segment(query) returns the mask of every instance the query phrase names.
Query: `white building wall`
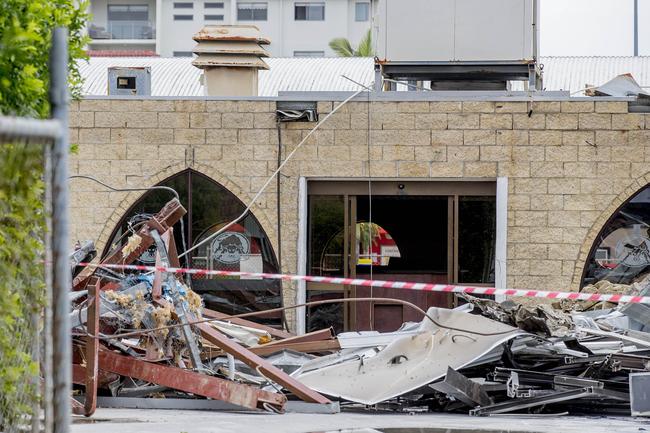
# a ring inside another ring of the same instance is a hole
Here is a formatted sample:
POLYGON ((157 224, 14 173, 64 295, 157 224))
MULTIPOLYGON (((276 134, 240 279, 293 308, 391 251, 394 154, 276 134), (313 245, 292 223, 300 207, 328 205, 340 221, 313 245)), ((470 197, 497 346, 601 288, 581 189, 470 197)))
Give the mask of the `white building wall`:
POLYGON ((156 12, 160 14, 157 32, 158 36, 156 50, 160 56, 171 57, 176 52, 190 52, 195 44, 191 37, 206 24, 252 24, 260 28, 262 35, 270 39, 272 44, 266 48, 275 57, 293 57, 295 51, 322 51, 327 56, 335 56, 328 46, 330 40, 339 37, 348 38, 353 45, 357 44, 371 25, 371 21, 359 22, 355 20, 355 0, 302 0, 297 3, 325 3, 325 21, 296 21, 294 13, 295 0, 267 0, 268 12, 266 21, 237 21, 237 0, 223 0, 224 9, 204 8, 205 0, 175 0, 193 3, 193 9, 174 9, 174 0, 96 0, 92 0, 91 11, 95 16, 93 23, 106 23, 107 4, 148 4, 150 9, 150 22, 156 23, 156 12), (223 21, 204 21, 205 14, 215 14, 224 15, 223 21), (174 21, 174 14, 193 15, 192 21, 174 21), (160 11, 156 11, 156 3, 160 5, 160 11))

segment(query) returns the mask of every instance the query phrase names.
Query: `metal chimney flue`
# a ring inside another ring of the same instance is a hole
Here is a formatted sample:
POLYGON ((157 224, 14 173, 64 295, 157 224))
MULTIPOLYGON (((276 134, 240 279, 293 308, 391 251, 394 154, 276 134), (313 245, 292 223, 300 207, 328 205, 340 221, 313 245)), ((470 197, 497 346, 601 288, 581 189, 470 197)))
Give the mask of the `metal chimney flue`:
POLYGON ((269 69, 269 66, 261 58, 269 57, 269 53, 261 46, 270 44, 269 40, 261 36, 258 27, 251 25, 208 25, 192 37, 197 43, 192 52, 198 57, 191 63, 198 68, 203 69, 203 82, 206 96, 258 96, 258 69, 269 69))

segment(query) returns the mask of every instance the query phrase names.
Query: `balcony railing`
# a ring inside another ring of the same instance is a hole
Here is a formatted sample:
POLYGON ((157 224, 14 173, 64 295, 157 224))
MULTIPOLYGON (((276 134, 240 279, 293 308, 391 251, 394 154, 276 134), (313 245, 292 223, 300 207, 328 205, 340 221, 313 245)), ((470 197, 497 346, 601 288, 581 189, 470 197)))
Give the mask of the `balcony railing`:
POLYGON ((150 39, 155 39, 155 29, 151 22, 143 21, 109 21, 106 27, 95 24, 92 24, 89 29, 89 35, 93 40, 104 39, 141 39, 145 40, 150 39))

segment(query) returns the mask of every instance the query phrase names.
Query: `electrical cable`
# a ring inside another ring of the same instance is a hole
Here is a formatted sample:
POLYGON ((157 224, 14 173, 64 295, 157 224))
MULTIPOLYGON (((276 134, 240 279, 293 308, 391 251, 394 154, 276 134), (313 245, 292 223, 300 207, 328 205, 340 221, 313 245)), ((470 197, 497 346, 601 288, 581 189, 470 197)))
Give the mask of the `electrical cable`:
MULTIPOLYGON (((91 176, 85 175, 73 175, 68 177, 68 179, 84 179, 93 181, 101 185, 110 190, 117 192, 125 192, 146 191, 159 190, 171 192, 180 203, 180 197, 177 191, 170 187, 159 185, 149 187, 137 188, 117 188, 107 184, 91 176)), ((187 252, 187 248, 185 236, 185 230, 183 216, 180 220, 181 230, 181 239, 183 251, 187 252)), ((185 258, 185 265, 189 267, 189 261, 185 258)), ((180 258, 186 254, 182 254, 178 256, 180 258)))
MULTIPOLYGON (((226 316, 219 318, 213 318, 191 321, 187 324, 192 325, 217 321, 226 321, 230 319, 258 316, 303 307, 328 304, 354 302, 362 302, 375 301, 397 303, 408 306, 419 312, 434 324, 440 328, 483 336, 505 335, 513 332, 514 330, 505 331, 490 333, 486 333, 443 325, 437 321, 421 308, 410 302, 399 299, 389 298, 371 298, 364 297, 360 298, 353 298, 333 299, 307 302, 299 304, 258 311, 226 316)), ((186 326, 186 324, 179 323, 160 327, 119 334, 101 336, 106 339, 114 339, 132 337, 138 336, 167 329, 171 329, 186 326)), ((101 338, 87 333, 78 335, 87 336, 93 338, 101 338)))
POLYGON ((287 163, 291 160, 293 156, 302 146, 316 130, 341 108, 365 90, 364 88, 351 95, 339 104, 310 130, 300 142, 269 177, 239 216, 206 238, 178 256, 180 258, 188 254, 192 251, 203 245, 222 233, 245 217, 271 182, 278 174, 287 163))

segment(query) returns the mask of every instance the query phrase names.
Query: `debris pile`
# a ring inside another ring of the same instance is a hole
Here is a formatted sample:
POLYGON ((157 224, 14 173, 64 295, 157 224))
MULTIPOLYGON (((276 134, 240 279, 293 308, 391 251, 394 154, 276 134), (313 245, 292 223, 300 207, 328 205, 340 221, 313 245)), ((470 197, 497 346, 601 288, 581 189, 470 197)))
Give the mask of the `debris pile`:
MULTIPOLYGON (((331 327, 298 336, 234 316, 230 316, 205 308, 201 298, 177 275, 160 270, 119 275, 98 265, 79 266, 95 256, 92 244, 84 243, 71 256, 74 290, 69 295, 74 309, 71 315, 74 339, 74 380, 81 395, 74 411, 91 416, 99 398, 118 398, 122 405, 129 399, 152 402, 167 402, 157 407, 206 407, 200 401, 218 400, 236 407, 281 412, 299 407, 307 411, 336 411, 340 407, 362 407, 377 410, 462 412, 478 416, 506 413, 594 413, 630 414, 630 393, 638 373, 650 372, 650 306, 639 304, 620 305, 562 300, 552 305, 518 303, 511 300, 500 303, 463 294, 464 304, 455 309, 429 307, 420 323, 407 322, 394 332, 381 333, 374 331, 346 332, 334 336, 331 327)), ((163 267, 179 267, 171 228, 186 212, 177 200, 170 201, 160 212, 143 222, 121 247, 102 260, 101 264, 129 264, 151 247, 155 247, 156 263, 163 267)), ((645 296, 650 289, 650 283, 643 281, 632 285, 609 287, 617 293, 645 296)))

